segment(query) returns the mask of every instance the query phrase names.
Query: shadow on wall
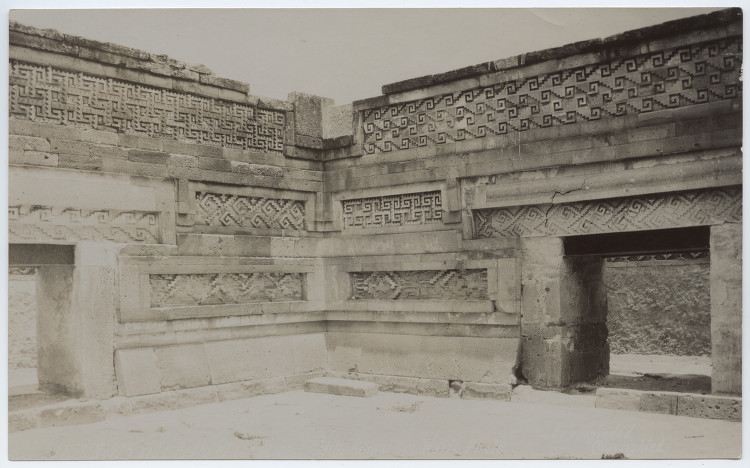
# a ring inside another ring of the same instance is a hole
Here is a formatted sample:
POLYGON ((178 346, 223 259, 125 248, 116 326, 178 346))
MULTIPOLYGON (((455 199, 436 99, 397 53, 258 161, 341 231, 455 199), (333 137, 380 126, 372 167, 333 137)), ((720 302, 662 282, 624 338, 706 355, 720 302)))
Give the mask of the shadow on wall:
MULTIPOLYGON (((19 369, 35 369, 37 365, 36 332, 36 289, 35 270, 32 266, 22 268, 9 268, 8 298, 8 362, 10 374, 19 369)), ((9 383, 12 384, 13 379, 9 377, 9 383)))

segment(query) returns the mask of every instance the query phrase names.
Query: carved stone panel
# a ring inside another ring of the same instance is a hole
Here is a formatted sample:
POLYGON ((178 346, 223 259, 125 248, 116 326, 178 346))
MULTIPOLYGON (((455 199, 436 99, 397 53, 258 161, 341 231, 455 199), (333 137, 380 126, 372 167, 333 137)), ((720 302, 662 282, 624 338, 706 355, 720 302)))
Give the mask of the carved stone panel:
POLYGON ((488 86, 436 95, 413 101, 364 110, 364 151, 369 154, 475 139, 548 127, 676 108, 740 97, 741 92, 742 37, 725 39, 680 47, 517 79, 488 86))
POLYGON ((407 299, 412 300, 427 299, 460 300, 464 299, 481 300, 488 298, 487 275, 487 269, 451 269, 447 270, 395 271, 350 272, 353 289, 353 299, 400 300, 407 299))
POLYGON ((143 86, 122 81, 15 61, 10 61, 10 118, 68 125, 85 126, 89 128, 204 144, 263 151, 283 152, 285 116, 283 112, 232 102, 143 86))
POLYGON ((303 301, 303 273, 253 272, 251 273, 218 273, 196 274, 150 274, 149 278, 151 291, 150 296, 151 307, 186 306, 216 304, 236 304, 252 302, 303 301))
POLYGON ((742 218, 742 190, 738 187, 712 189, 669 193, 551 205, 534 205, 478 210, 474 210, 475 235, 481 238, 504 237, 558 236, 659 229, 715 224, 723 222, 740 222, 742 218))
POLYGON ((16 205, 9 207, 9 238, 11 242, 66 242, 89 241, 108 241, 122 243, 159 243, 158 213, 154 212, 133 211, 106 209, 97 210, 66 207, 65 208, 35 205, 16 205))
POLYGON ((247 228, 305 230, 305 202, 301 200, 245 196, 234 194, 203 192, 196 192, 197 211, 195 216, 197 223, 212 226, 247 228))
POLYGON ((363 198, 342 200, 344 229, 353 229, 387 227, 436 223, 442 222, 442 212, 441 191, 434 191, 363 198))

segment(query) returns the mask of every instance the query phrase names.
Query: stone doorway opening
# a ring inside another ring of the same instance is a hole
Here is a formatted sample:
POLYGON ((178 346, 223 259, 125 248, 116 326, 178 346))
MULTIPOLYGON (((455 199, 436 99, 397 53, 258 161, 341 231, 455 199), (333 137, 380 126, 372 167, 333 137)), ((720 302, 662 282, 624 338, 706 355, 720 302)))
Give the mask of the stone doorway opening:
POLYGON ((44 278, 66 276, 72 272, 74 263, 74 245, 33 244, 9 244, 8 323, 8 369, 9 407, 10 411, 39 405, 68 398, 59 388, 45 384, 45 377, 55 370, 54 351, 48 347, 60 332, 59 321, 55 320, 55 294, 46 294, 50 282, 44 278))
POLYGON ((606 309, 607 349, 609 353, 609 371, 591 381, 587 385, 644 390, 711 393, 711 324, 709 227, 686 228, 570 237, 564 241, 566 256, 597 255, 601 257, 601 283, 606 295, 606 309))

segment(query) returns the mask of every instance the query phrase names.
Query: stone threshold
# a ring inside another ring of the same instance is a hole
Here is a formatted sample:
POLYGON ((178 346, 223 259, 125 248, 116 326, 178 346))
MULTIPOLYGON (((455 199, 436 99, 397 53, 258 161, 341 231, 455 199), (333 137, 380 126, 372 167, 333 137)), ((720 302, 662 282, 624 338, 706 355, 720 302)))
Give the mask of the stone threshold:
POLYGON ((708 395, 688 393, 657 391, 647 391, 627 389, 607 388, 597 388, 596 393, 595 407, 599 408, 657 413, 700 418, 716 419, 741 422, 742 418, 742 399, 738 396, 708 395))

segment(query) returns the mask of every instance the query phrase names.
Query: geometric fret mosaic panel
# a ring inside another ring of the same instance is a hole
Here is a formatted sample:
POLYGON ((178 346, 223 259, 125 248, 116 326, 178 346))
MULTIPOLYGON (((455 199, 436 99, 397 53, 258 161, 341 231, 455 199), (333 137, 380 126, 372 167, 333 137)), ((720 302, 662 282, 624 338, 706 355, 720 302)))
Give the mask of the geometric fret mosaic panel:
POLYGON ((710 255, 709 251, 696 251, 692 252, 668 253, 653 254, 637 255, 617 256, 603 257, 604 261, 610 263, 645 262, 664 260, 694 260, 709 259, 710 255))
POLYGON ((196 223, 214 226, 249 228, 288 229, 301 231, 305 229, 305 202, 300 200, 268 198, 205 192, 196 192, 197 207, 196 218, 196 223))
POLYGON ((94 210, 74 208, 64 208, 35 205, 9 205, 9 238, 11 242, 29 241, 33 243, 55 241, 69 242, 84 241, 106 241, 122 243, 159 243, 158 213, 154 212, 116 210, 108 209, 94 210))
POLYGON ((607 62, 527 77, 488 86, 436 95, 413 101, 372 108, 364 111, 364 152, 370 154, 475 139, 548 127, 676 108, 741 97, 742 36, 725 39, 684 46, 607 62))
POLYGON ((722 222, 742 222, 742 192, 740 187, 729 187, 641 196, 549 205, 534 205, 489 209, 474 210, 475 233, 477 238, 508 237, 557 236, 658 229, 716 224, 722 222))
POLYGON ((150 297, 151 307, 183 306, 217 304, 238 304, 252 302, 266 302, 303 300, 303 273, 254 272, 250 273, 177 274, 153 274, 149 276, 151 292, 150 297))
POLYGON ((354 299, 400 300, 407 299, 413 300, 428 299, 460 300, 465 299, 487 299, 487 269, 449 269, 447 270, 394 271, 354 272, 350 273, 354 299))
POLYGON ((11 60, 9 105, 11 118, 104 130, 227 147, 265 151, 282 152, 285 117, 283 112, 195 95, 148 87, 119 80, 94 76, 84 73, 67 71, 48 66, 38 66, 11 60))
POLYGON ((386 227, 438 223, 442 221, 441 191, 435 191, 372 197, 366 198, 342 200, 344 229, 361 228, 386 227))

